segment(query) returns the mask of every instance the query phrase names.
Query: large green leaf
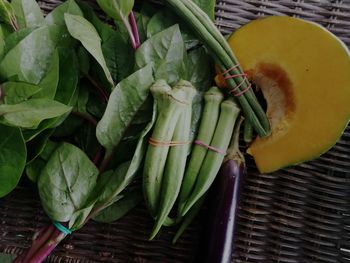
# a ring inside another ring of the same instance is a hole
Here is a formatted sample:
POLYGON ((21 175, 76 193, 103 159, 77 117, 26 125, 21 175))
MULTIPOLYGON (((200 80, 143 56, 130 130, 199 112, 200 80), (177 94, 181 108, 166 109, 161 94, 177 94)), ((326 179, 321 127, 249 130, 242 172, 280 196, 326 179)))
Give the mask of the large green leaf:
POLYGON ((47 73, 40 82, 39 86, 41 89, 41 91, 34 95, 34 98, 43 98, 54 99, 55 97, 59 79, 59 55, 57 49, 56 50, 53 55, 52 61, 47 73))
POLYGON ((213 20, 214 20, 215 16, 215 0, 191 0, 195 3, 213 20))
POLYGON ((4 95, 4 102, 7 104, 16 104, 22 102, 26 100, 41 90, 39 86, 28 83, 22 82, 7 82, 3 84, 2 83, 2 88, 4 95))
POLYGON ((23 172, 25 166, 26 158, 26 148, 25 143, 23 137, 19 128, 14 127, 10 127, 0 124, 0 189, 0 197, 4 196, 13 190, 16 186, 23 172))
POLYGON ((21 81, 30 82, 28 83, 38 84, 46 74, 47 70, 50 66, 56 48, 56 44, 58 40, 59 34, 57 26, 47 26, 36 29, 24 38, 6 54, 0 64, 0 77, 4 79, 8 79, 15 76, 21 81))
POLYGON ((127 78, 120 82, 111 94, 105 112, 96 129, 96 134, 99 141, 103 146, 109 150, 111 150, 119 144, 126 130, 129 126, 140 108, 146 100, 149 93, 149 89, 154 80, 152 74, 152 67, 149 65, 131 75, 127 78))
POLYGON ((186 52, 184 42, 178 25, 175 25, 161 32, 156 34, 141 45, 136 52, 136 64, 137 68, 145 67, 144 66, 152 63, 156 79, 165 79, 170 85, 174 85, 181 79, 187 79, 186 66, 186 52))
POLYGON ((24 28, 22 29, 21 29, 12 33, 5 39, 4 54, 6 54, 13 48, 22 40, 30 34, 34 29, 32 28, 24 28))
POLYGON ((65 143, 56 149, 43 169, 38 182, 39 193, 44 210, 52 220, 63 222, 69 221, 74 213, 82 208, 91 192, 95 187, 98 174, 98 170, 95 166, 89 159, 84 152, 75 146, 65 143))
POLYGON ((12 0, 11 4, 15 12, 18 24, 20 28, 35 27, 42 26, 44 23, 44 17, 42 12, 38 4, 35 0, 12 0))
POLYGON ((25 101, 18 104, 9 105, 5 104, 0 105, 0 111, 1 121, 2 121, 8 124, 23 128, 35 128, 39 125, 41 121, 52 118, 60 116, 70 111, 72 107, 69 107, 56 101, 47 99, 32 99, 25 101))
POLYGON ((112 77, 105 60, 102 50, 101 43, 101 39, 98 33, 93 25, 87 20, 83 17, 69 14, 65 13, 65 21, 69 32, 75 39, 79 40, 82 44, 96 60, 99 64, 103 70, 105 74, 107 79, 112 87, 114 84, 112 77))

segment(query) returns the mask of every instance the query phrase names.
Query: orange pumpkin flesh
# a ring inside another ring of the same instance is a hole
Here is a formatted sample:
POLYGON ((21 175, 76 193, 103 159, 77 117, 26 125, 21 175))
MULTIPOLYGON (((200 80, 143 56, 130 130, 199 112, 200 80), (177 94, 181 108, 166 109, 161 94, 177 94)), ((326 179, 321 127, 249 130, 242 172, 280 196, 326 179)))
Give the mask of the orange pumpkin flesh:
POLYGON ((249 75, 250 79, 261 89, 267 102, 267 114, 270 120, 272 128, 271 135, 265 138, 257 138, 251 145, 248 151, 255 159, 258 169, 264 173, 269 172, 318 157, 336 143, 350 119, 350 58, 349 53, 344 44, 328 31, 313 23, 290 17, 269 17, 254 21, 237 30, 228 40, 243 68, 249 75))

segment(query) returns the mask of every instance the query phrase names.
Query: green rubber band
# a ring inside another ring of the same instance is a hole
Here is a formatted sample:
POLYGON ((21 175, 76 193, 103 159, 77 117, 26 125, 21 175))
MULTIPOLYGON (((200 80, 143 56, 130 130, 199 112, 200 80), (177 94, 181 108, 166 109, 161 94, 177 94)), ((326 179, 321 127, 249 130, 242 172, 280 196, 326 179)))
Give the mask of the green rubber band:
POLYGON ((63 234, 68 235, 72 234, 72 231, 61 224, 62 223, 56 222, 54 220, 53 224, 57 229, 63 233, 63 234))

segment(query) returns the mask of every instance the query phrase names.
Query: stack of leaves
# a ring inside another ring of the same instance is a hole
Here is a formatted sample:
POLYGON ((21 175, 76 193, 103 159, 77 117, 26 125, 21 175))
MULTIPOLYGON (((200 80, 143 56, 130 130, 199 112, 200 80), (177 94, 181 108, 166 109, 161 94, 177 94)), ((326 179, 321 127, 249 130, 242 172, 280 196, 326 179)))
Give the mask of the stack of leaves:
POLYGON ((156 119, 157 110, 150 95, 150 87, 158 80, 163 79, 172 86, 182 79, 190 81, 196 89, 192 102, 188 106, 190 117, 186 125, 190 127, 190 137, 195 135, 201 113, 203 92, 207 90, 213 78, 211 61, 204 48, 198 46, 198 40, 182 25, 176 24, 176 17, 165 8, 159 9, 145 3, 134 15, 130 13, 133 5, 115 6, 115 12, 110 13, 116 24, 115 28, 102 22, 87 3, 69 0, 58 6, 45 17, 35 0, 14 0, 10 3, 0 0, 1 21, 0 26, 0 81, 1 85, 0 120, 2 143, 0 147, 0 196, 5 196, 15 188, 23 174, 37 187, 45 211, 53 223, 39 231, 30 249, 18 257, 15 262, 42 262, 67 234, 80 228, 91 218, 101 222, 111 222, 121 217, 142 199, 139 182, 136 178, 143 164, 148 138, 156 119), (137 38, 143 43, 138 48, 137 38))

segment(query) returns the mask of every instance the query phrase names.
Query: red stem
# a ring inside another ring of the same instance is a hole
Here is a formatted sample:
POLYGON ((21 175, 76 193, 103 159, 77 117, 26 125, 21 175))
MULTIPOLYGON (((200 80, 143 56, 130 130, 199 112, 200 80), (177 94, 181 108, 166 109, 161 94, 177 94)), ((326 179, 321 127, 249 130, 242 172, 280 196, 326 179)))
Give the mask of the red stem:
POLYGON ((140 46, 140 38, 138 30, 137 24, 134 13, 131 10, 131 13, 129 15, 129 22, 131 26, 133 37, 134 42, 132 42, 133 48, 136 49, 140 46))

